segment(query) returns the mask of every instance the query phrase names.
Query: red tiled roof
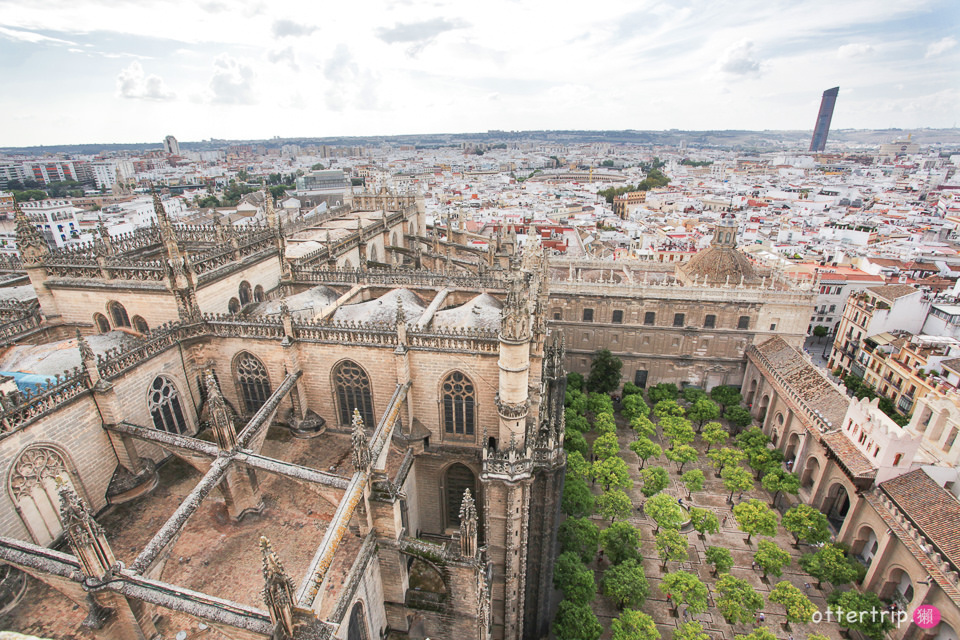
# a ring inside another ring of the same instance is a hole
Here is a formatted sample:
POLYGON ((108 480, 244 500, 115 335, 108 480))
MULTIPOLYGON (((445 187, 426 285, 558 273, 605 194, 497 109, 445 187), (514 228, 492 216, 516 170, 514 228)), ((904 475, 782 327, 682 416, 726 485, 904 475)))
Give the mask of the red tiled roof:
POLYGON ((821 439, 824 444, 836 457, 844 469, 854 478, 874 478, 877 470, 869 460, 843 432, 837 431, 824 434, 821 439))
POLYGON ((960 506, 960 501, 951 493, 938 484, 922 469, 917 469, 879 484, 881 489, 954 566, 960 566, 960 506))

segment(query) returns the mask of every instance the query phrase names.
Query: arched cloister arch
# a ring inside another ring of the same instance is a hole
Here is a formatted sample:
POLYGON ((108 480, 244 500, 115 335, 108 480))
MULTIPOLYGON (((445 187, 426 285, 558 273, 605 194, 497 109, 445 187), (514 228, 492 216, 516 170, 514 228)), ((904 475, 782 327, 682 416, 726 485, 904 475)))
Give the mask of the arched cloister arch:
POLYGON ((792 432, 786 439, 786 446, 784 460, 790 462, 792 467, 795 461, 800 445, 800 438, 798 432, 792 432))
POLYGON ((821 506, 821 510, 826 516, 831 525, 833 525, 838 532, 842 527, 851 505, 849 494, 845 486, 839 482, 834 482, 828 490, 821 506))
POLYGON ((801 474, 801 487, 808 490, 812 489, 819 478, 821 470, 821 466, 819 460, 814 456, 808 456, 803 472, 801 474))
POLYGON ((899 566, 893 566, 888 569, 885 579, 877 590, 878 596, 883 600, 891 600, 895 602, 904 610, 908 610, 910 604, 913 600, 916 594, 916 590, 913 582, 908 572, 899 566))
POLYGON ((768 394, 764 394, 760 401, 758 408, 757 415, 757 419, 761 426, 761 428, 763 427, 766 417, 770 402, 770 397, 768 394))
POLYGON ((757 389, 758 385, 758 381, 755 377, 750 383, 747 395, 746 394, 745 402, 748 406, 752 405, 757 389))
POLYGON ((879 542, 878 537, 874 529, 869 525, 865 524, 860 527, 851 545, 851 553, 862 561, 865 565, 869 567, 879 549, 879 542))

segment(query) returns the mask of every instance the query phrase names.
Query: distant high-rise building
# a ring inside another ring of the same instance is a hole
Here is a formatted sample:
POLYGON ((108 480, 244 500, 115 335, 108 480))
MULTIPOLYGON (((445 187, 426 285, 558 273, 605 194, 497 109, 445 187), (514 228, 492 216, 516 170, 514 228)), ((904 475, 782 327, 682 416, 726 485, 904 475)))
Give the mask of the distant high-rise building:
POLYGON ((164 140, 164 148, 167 153, 174 155, 180 155, 180 149, 179 144, 176 138, 172 135, 168 135, 164 140))
POLYGON ((828 136, 835 104, 839 91, 839 87, 835 87, 824 91, 813 134, 809 151, 821 152, 824 151, 828 136))

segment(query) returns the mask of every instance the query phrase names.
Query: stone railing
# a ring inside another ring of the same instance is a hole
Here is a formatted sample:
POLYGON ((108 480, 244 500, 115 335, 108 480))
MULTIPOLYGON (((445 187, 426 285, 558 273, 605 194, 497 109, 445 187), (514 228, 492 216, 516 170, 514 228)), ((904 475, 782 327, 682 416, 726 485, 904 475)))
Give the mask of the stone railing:
POLYGON ((23 272, 23 265, 21 259, 17 255, 10 253, 0 253, 0 272, 23 272))
POLYGON ((168 272, 166 266, 161 260, 135 260, 120 256, 108 258, 106 270, 111 278, 115 279, 141 281, 164 281, 168 272))
POLYGON ((395 347, 399 344, 397 334, 394 325, 380 324, 375 325, 346 322, 316 323, 307 321, 295 322, 293 323, 294 335, 298 340, 363 345, 370 345, 395 347))
POLYGON ((219 247, 191 256, 191 264, 194 271, 197 275, 200 275, 223 266, 232 261, 234 257, 234 250, 229 244, 223 247, 219 247))
POLYGON ((294 268, 303 268, 315 263, 328 259, 332 256, 338 256, 352 249, 362 242, 368 241, 386 232, 389 228, 403 220, 406 215, 406 212, 395 212, 387 215, 385 221, 382 219, 364 228, 360 231, 355 231, 325 246, 316 249, 295 259, 294 268))
POLYGON ((24 301, 11 299, 0 299, 0 322, 4 322, 21 318, 30 314, 34 311, 39 308, 38 303, 36 299, 24 301))
MULTIPOLYGON (((740 286, 736 283, 717 286, 704 284, 684 285, 675 280, 667 282, 651 281, 592 282, 563 279, 550 279, 550 294, 587 295, 614 295, 624 297, 652 297, 681 300, 724 302, 754 302, 759 298, 766 298, 782 303, 812 304, 816 295, 812 292, 798 292, 794 290, 773 289, 769 287, 754 287, 740 286)), ((643 274, 633 274, 635 278, 643 274)))
POLYGON ((225 314, 205 314, 203 320, 208 331, 213 335, 220 337, 251 337, 275 339, 284 339, 284 334, 283 324, 278 316, 272 316, 249 318, 240 318, 236 316, 225 314))
POLYGON ((347 204, 332 208, 319 212, 290 220, 283 223, 284 231, 287 235, 298 232, 311 226, 321 224, 329 220, 334 219, 350 212, 350 208, 347 204))
POLYGON ((63 252, 49 255, 44 259, 43 263, 48 275, 57 277, 78 278, 89 278, 100 279, 103 275, 100 266, 95 257, 81 253, 71 253, 63 252))
POLYGON ((30 391, 14 396, 7 396, 0 394, 0 429, 5 434, 19 430, 34 420, 62 407, 68 401, 86 392, 90 383, 83 368, 76 368, 55 376, 54 380, 38 391, 30 391))
POLYGON ((146 338, 138 340, 132 347, 125 349, 117 347, 97 355, 97 368, 101 377, 108 379, 115 378, 154 355, 158 354, 175 345, 184 337, 183 327, 175 325, 162 325, 153 330, 146 338))
POLYGON ((199 225, 177 224, 172 226, 178 243, 189 243, 193 242, 216 243, 220 242, 215 225, 199 225))
POLYGON ((426 271, 394 269, 370 270, 327 268, 312 268, 294 265, 292 269, 293 280, 303 282, 327 282, 337 284, 361 284, 394 286, 442 288, 446 287, 462 289, 486 289, 507 290, 507 281, 491 276, 449 275, 426 271))
POLYGON ((160 244, 159 230, 155 225, 150 226, 137 229, 135 231, 116 235, 116 236, 111 235, 110 242, 116 253, 124 254, 129 253, 140 252, 152 247, 156 247, 160 244))
POLYGON ((21 336, 39 327, 42 323, 42 316, 38 307, 28 314, 12 320, 0 325, 0 345, 5 345, 14 342, 21 336))
POLYGON ((455 329, 448 331, 435 329, 428 331, 419 331, 412 329, 408 331, 408 343, 411 349, 423 349, 468 352, 498 353, 499 347, 498 333, 494 331, 467 329, 455 329))

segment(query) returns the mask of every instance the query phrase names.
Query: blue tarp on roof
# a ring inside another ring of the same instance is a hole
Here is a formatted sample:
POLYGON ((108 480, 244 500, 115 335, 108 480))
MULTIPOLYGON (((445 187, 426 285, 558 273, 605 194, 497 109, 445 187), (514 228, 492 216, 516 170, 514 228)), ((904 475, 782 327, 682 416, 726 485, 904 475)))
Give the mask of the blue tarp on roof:
POLYGON ((54 377, 37 374, 18 372, 14 372, 0 371, 0 375, 13 377, 16 384, 21 392, 32 391, 36 391, 41 387, 46 386, 48 382, 54 380, 54 377))

